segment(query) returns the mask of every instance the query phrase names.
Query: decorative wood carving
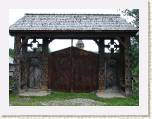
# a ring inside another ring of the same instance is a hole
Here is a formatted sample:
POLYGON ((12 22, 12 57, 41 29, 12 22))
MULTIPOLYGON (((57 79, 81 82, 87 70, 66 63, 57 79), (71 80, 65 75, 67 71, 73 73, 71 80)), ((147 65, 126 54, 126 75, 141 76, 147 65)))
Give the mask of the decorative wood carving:
POLYGON ((105 89, 105 84, 104 86, 105 82, 104 84, 105 78, 105 66, 104 68, 105 63, 104 52, 104 39, 100 39, 98 42, 99 46, 98 45, 99 49, 99 75, 98 73, 99 77, 99 83, 98 81, 99 89, 97 90, 102 91, 105 89))
POLYGON ((46 38, 43 38, 42 50, 43 54, 42 57, 42 61, 43 65, 42 63, 43 67, 42 65, 43 69, 42 67, 43 71, 43 78, 42 85, 42 89, 46 90, 48 87, 48 46, 49 42, 50 42, 52 41, 47 39, 49 38, 44 37, 46 38))
MULTIPOLYGON (((48 86, 48 81, 50 86, 52 86, 51 85, 48 79, 49 79, 48 62, 48 44, 54 39, 52 38, 46 37, 42 37, 37 34, 35 37, 31 35, 32 36, 28 36, 28 33, 27 36, 21 37, 17 35, 16 37, 15 35, 15 57, 16 69, 15 73, 16 72, 15 76, 17 80, 16 81, 18 91, 20 88, 25 89, 29 88, 30 86, 30 77, 37 76, 38 76, 38 73, 34 73, 34 69, 30 68, 32 64, 30 64, 32 58, 36 58, 38 61, 40 65, 40 70, 39 70, 42 75, 42 79, 40 81, 40 88, 44 89, 46 90, 48 86), (28 43, 27 45, 28 38, 42 38, 43 40, 42 48, 42 52, 27 52, 28 43), (33 75, 28 72, 32 72, 33 69, 33 75), (20 52, 22 48, 22 55, 20 52), (22 38, 22 43, 21 41, 22 38)), ((132 91, 131 88, 131 61, 129 53, 129 44, 130 44, 129 40, 129 35, 128 35, 124 37, 119 37, 120 49, 120 53, 117 57, 113 51, 110 55, 114 56, 115 60, 118 60, 115 62, 120 62, 114 65, 118 65, 117 72, 119 72, 117 75, 118 79, 120 83, 120 88, 124 90, 126 95, 126 96, 130 96, 132 91)), ((98 90, 103 91, 105 90, 107 83, 106 85, 107 78, 110 79, 105 74, 109 75, 109 77, 114 77, 115 79, 115 74, 113 74, 116 66, 112 66, 115 68, 111 69, 105 68, 112 63, 109 63, 105 64, 107 60, 107 62, 109 62, 113 60, 109 58, 111 57, 104 53, 104 47, 105 49, 104 40, 106 37, 103 38, 101 36, 100 39, 96 39, 94 40, 98 46, 99 48, 98 67, 98 82, 96 85, 94 82, 94 86, 97 86, 98 83, 98 90), (110 72, 109 74, 105 72, 110 72)), ((78 55, 80 58, 76 60, 76 64, 80 63, 81 56, 86 57, 88 53, 86 53, 83 50, 79 52, 79 54, 74 54, 78 52, 72 53, 72 57, 75 57, 75 55, 78 55)), ((81 67, 76 65, 75 65, 74 62, 71 67, 81 67)), ((71 86, 73 90, 76 85, 76 84, 71 86)), ((110 38, 113 37, 114 39, 113 35, 108 37, 110 38)), ((76 80, 72 80, 73 83, 76 80)), ((67 54, 66 50, 64 53, 67 54)), ((72 59, 72 63, 74 60, 75 59, 72 59)), ((77 36, 80 37, 80 34, 77 36)), ((59 61, 62 62, 62 60, 59 61)), ((75 70, 71 71, 74 72, 74 71, 75 70)))
POLYGON ((42 63, 42 73, 43 71, 42 77, 43 77, 41 81, 42 86, 41 87, 42 89, 47 90, 48 88, 48 56, 43 56, 42 61, 43 65, 42 63))
POLYGON ((132 78, 131 71, 131 56, 129 52, 130 44, 130 37, 128 36, 126 36, 124 40, 125 46, 126 46, 125 49, 124 53, 125 57, 125 92, 126 96, 131 96, 132 94, 132 80, 131 76, 132 78))
POLYGON ((27 51, 27 44, 28 40, 24 37, 22 37, 22 42, 20 48, 21 49, 22 47, 22 54, 25 55, 26 55, 27 51))
POLYGON ((15 58, 14 56, 15 70, 14 75, 15 83, 16 91, 15 89, 16 93, 19 93, 20 89, 21 81, 20 83, 21 79, 21 69, 20 65, 21 67, 20 62, 20 49, 21 41, 21 37, 17 35, 18 36, 15 36, 14 46, 15 58))

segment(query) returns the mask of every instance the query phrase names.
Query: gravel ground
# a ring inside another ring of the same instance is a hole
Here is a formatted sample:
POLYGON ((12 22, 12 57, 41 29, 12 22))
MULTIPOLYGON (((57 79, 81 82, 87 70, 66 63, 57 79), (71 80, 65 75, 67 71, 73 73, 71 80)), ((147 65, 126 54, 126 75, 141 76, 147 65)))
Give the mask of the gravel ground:
POLYGON ((46 106, 100 106, 104 105, 104 103, 97 101, 95 101, 91 99, 76 98, 75 99, 71 99, 60 101, 53 101, 45 102, 41 102, 41 105, 46 106))

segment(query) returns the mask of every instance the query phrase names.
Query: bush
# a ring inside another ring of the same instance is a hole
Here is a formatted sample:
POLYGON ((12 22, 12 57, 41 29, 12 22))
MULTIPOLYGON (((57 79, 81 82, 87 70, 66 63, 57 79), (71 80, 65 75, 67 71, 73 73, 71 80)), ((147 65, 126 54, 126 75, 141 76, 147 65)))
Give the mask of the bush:
POLYGON ((15 79, 13 77, 9 77, 9 91, 10 93, 14 93, 15 91, 15 79))
POLYGON ((133 96, 139 96, 139 80, 136 78, 135 77, 132 81, 133 94, 133 96))

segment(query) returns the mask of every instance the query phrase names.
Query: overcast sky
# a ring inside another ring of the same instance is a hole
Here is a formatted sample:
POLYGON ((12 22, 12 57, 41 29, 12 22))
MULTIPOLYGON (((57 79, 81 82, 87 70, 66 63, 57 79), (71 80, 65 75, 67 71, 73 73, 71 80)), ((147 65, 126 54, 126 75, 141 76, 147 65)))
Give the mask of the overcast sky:
MULTIPOLYGON (((48 9, 10 9, 9 12, 9 26, 13 24, 19 19, 23 17, 25 13, 50 13, 48 14, 55 13, 64 13, 62 14, 67 13, 65 14, 72 13, 70 14, 75 13, 83 14, 86 13, 91 14, 95 13, 98 14, 96 13, 105 14, 120 14, 122 15, 120 10, 118 9, 103 9, 97 10, 99 9, 94 10, 93 8, 93 10, 87 9, 88 10, 80 9, 72 9, 68 10, 67 8, 67 10, 63 9, 50 9, 52 10, 48 9)), ((51 42, 49 46, 52 52, 53 51, 54 51, 68 47, 72 46, 71 45, 71 41, 69 40, 55 40, 51 42)), ((84 49, 87 50, 97 52, 98 50, 98 48, 94 41, 90 40, 83 40, 85 46, 84 49)), ((9 48, 14 48, 14 38, 10 36, 9 37, 9 48)), ((75 45, 77 41, 78 40, 74 40, 73 44, 75 47, 75 45)))

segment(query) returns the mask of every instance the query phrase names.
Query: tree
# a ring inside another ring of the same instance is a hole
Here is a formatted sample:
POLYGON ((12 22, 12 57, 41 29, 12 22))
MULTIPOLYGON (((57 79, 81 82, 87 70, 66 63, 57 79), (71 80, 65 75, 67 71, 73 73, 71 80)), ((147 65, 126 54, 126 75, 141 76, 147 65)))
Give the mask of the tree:
POLYGON ((9 48, 9 56, 13 58, 14 58, 14 49, 9 48))
MULTIPOLYGON (((132 74, 138 76, 139 74, 139 33, 137 33, 136 36, 132 37, 131 40, 131 45, 130 52, 132 56, 132 74)), ((137 9, 131 9, 133 10, 125 9, 127 10, 123 10, 122 13, 126 16, 128 16, 133 19, 131 22, 138 30, 139 26, 139 10, 137 9)))

